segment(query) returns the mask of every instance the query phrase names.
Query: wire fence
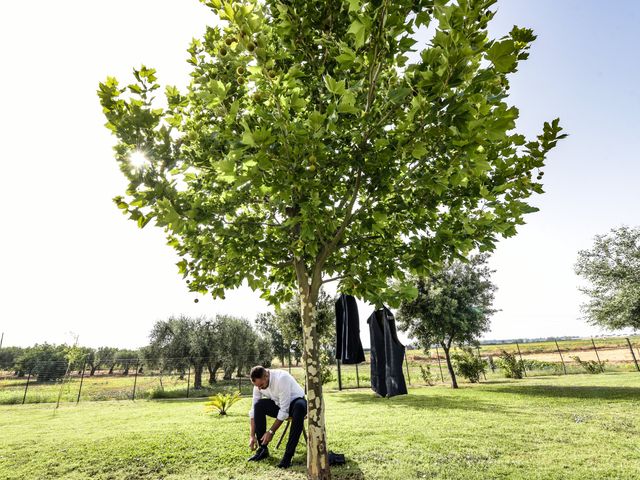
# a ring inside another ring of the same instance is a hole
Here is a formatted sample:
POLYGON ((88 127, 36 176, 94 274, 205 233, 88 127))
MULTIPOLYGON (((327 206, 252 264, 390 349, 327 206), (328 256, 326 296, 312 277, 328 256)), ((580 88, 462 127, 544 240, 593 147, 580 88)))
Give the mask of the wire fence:
MULTIPOLYGON (((255 357, 246 356, 231 367, 223 365, 213 359, 188 357, 153 359, 120 359, 119 365, 107 365, 103 368, 93 368, 82 360, 79 367, 66 361, 35 362, 27 371, 12 371, 0 372, 0 404, 52 403, 109 400, 125 400, 204 397, 223 392, 239 391, 243 395, 251 395, 253 388, 248 373, 252 365, 259 362, 255 357), (171 368, 161 366, 169 364, 180 366, 171 368)), ((640 348, 626 338, 627 348, 604 346, 599 347, 592 338, 590 349, 572 350, 553 342, 555 349, 542 352, 523 352, 518 342, 507 347, 493 346, 491 350, 484 346, 476 349, 476 355, 486 362, 486 370, 480 381, 490 381, 504 377, 499 358, 501 349, 508 350, 522 362, 525 376, 562 375, 589 372, 588 366, 598 366, 591 373, 634 371, 640 372, 640 348)), ((437 345, 428 352, 407 349, 403 366, 403 372, 408 386, 447 384, 451 381, 444 353, 437 345)), ((336 361, 331 367, 323 389, 330 391, 371 387, 371 372, 368 351, 365 362, 357 365, 346 365, 336 361)), ((305 385, 305 373, 301 361, 295 362, 290 357, 283 362, 275 361, 270 367, 288 370, 301 385, 305 385)))

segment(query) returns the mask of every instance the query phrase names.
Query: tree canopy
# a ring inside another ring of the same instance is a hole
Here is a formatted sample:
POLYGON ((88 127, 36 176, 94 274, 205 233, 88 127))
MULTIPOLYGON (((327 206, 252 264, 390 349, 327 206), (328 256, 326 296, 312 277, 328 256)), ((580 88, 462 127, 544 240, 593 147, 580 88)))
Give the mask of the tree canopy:
POLYGON ((575 271, 590 284, 579 289, 589 297, 589 301, 582 306, 583 312, 590 323, 610 329, 632 328, 636 330, 640 329, 640 228, 624 226, 612 230, 606 235, 597 235, 591 249, 579 251, 575 271))
POLYGON ((187 49, 192 79, 186 91, 166 86, 163 103, 154 99, 160 86, 155 70, 144 66, 134 70, 135 82, 122 87, 113 77, 100 84, 98 92, 109 129, 119 138, 114 153, 129 184, 125 194, 114 199, 120 209, 142 228, 151 221, 166 231, 168 242, 182 258, 177 266, 192 290, 223 298, 225 290, 246 283, 276 306, 300 294, 309 405, 309 477, 328 478, 319 364, 319 346, 314 309, 322 283, 339 279, 339 290, 375 304, 395 305, 416 293, 404 280, 409 272, 425 275, 447 259, 462 257, 475 248, 492 250, 498 237, 514 235, 525 214, 537 210, 526 202, 533 193, 542 193, 541 174, 547 154, 561 137, 558 119, 544 124, 541 135, 531 140, 514 131, 519 109, 506 103, 510 78, 536 38, 531 29, 514 27, 506 37, 490 39, 486 30, 495 0, 374 0, 236 1, 200 0, 212 10, 212 26, 187 49), (417 43, 416 32, 434 26, 428 43, 417 43), (396 279, 400 288, 390 288, 389 278, 396 279))
POLYGON ((496 287, 490 280, 492 272, 486 263, 487 255, 478 255, 471 258, 468 263, 455 260, 450 266, 435 274, 415 279, 418 296, 414 300, 403 301, 398 313, 399 328, 407 332, 410 337, 417 339, 425 350, 429 350, 433 344, 439 344, 444 351, 453 387, 457 389, 457 383, 449 352, 452 344, 465 345, 477 341, 478 337, 489 329, 491 316, 495 311, 492 306, 496 287))

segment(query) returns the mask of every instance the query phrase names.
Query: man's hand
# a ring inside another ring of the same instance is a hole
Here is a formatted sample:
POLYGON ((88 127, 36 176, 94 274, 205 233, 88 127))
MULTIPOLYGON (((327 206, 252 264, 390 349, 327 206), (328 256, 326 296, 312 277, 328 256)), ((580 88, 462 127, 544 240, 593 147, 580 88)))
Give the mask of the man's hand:
POLYGON ((272 440, 273 436, 268 430, 263 436, 260 441, 261 445, 266 445, 272 440))
POLYGON ((256 449, 257 448, 257 444, 256 440, 255 435, 251 435, 250 439, 249 446, 252 451, 256 449))

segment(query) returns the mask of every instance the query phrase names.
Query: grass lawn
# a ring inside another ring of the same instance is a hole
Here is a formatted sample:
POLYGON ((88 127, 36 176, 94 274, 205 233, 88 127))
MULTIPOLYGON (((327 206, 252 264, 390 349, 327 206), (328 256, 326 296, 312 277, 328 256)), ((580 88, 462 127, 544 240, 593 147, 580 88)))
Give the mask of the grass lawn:
MULTIPOLYGON (((472 386, 465 384, 457 391, 441 386, 410 389, 410 395, 386 399, 375 398, 369 390, 354 390, 328 394, 326 400, 329 449, 346 454, 348 465, 332 469, 335 478, 346 479, 603 479, 638 479, 640 475, 640 373, 611 373, 602 375, 547 376, 514 381, 501 380, 472 386)), ((0 479, 7 479, 304 479, 305 445, 299 445, 293 468, 284 472, 277 469, 278 453, 272 450, 272 458, 259 464, 247 463, 249 397, 234 406, 227 418, 204 413, 203 400, 111 401, 61 405, 55 412, 52 404, 0 405, 0 479)))

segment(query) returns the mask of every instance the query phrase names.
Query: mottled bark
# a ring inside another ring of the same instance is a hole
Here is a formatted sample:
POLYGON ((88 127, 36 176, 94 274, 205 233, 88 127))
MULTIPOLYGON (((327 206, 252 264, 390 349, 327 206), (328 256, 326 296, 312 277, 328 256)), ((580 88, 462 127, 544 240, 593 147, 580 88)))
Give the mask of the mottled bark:
POLYGON ((316 312, 315 308, 320 284, 310 285, 309 279, 303 266, 298 263, 296 269, 300 291, 301 303, 300 307, 303 326, 303 359, 306 376, 308 406, 307 419, 308 424, 307 461, 307 479, 312 480, 322 480, 331 479, 328 458, 324 413, 325 406, 323 400, 319 349, 320 345, 316 322, 316 312))

